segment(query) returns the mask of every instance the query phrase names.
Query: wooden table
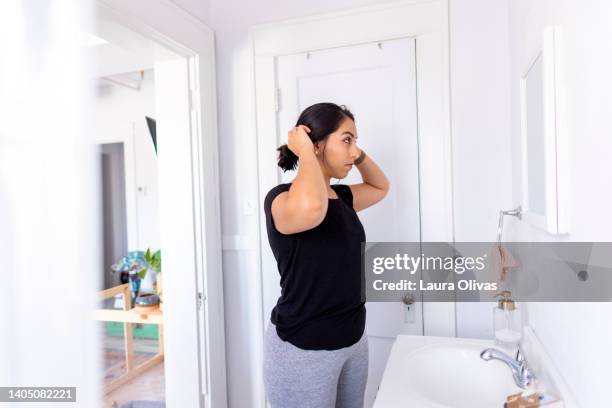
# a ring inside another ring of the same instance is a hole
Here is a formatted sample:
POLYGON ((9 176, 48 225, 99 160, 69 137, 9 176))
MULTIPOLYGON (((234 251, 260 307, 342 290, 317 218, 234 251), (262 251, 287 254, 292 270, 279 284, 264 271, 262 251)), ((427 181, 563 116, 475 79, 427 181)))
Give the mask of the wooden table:
POLYGON ((124 322, 124 335, 126 355, 126 373, 111 382, 105 386, 105 394, 111 392, 153 366, 162 362, 164 358, 163 343, 163 312, 157 308, 143 312, 137 309, 131 308, 131 292, 129 283, 125 283, 99 292, 99 297, 103 300, 117 295, 118 294, 123 294, 124 304, 123 310, 115 309, 97 309, 94 316, 95 320, 107 322, 124 322), (132 325, 133 323, 155 324, 159 325, 159 350, 157 354, 138 366, 134 366, 133 360, 133 342, 132 325))

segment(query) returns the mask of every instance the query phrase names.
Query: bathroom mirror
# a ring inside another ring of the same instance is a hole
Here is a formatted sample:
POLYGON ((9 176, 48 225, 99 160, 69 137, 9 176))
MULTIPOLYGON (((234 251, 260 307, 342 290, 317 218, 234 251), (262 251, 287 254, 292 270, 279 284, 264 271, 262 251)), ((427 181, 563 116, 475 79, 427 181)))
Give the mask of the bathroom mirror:
POLYGON ((558 55, 558 28, 548 27, 544 32, 541 49, 536 50, 536 56, 530 60, 520 79, 521 116, 522 178, 523 215, 527 222, 552 234, 567 233, 567 224, 564 216, 567 200, 562 200, 566 189, 565 184, 566 174, 565 145, 563 137, 564 131, 562 119, 562 94, 560 84, 561 72, 558 55))

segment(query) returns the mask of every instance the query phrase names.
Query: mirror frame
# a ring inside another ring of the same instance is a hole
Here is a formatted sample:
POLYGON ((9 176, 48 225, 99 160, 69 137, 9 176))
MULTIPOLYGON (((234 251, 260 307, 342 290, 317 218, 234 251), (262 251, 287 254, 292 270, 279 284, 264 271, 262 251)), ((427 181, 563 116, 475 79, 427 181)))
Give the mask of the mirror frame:
POLYGON ((558 26, 549 26, 544 29, 541 47, 529 61, 520 78, 521 138, 522 201, 523 215, 524 219, 534 226, 552 234, 567 234, 569 230, 567 219, 568 208, 567 181, 568 172, 567 147, 563 122, 563 115, 564 105, 562 87, 562 73, 560 61, 560 34, 558 26), (543 126, 544 150, 544 179, 545 201, 545 213, 541 214, 531 211, 529 204, 529 184, 527 110, 527 75, 540 56, 542 58, 543 126))

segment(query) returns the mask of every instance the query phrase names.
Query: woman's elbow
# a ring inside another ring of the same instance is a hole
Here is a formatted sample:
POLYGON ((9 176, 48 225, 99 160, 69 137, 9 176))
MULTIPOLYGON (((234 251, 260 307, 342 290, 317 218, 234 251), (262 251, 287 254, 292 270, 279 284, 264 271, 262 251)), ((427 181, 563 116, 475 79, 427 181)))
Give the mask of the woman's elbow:
POLYGON ((327 203, 324 203, 318 200, 314 200, 305 204, 303 208, 303 212, 304 216, 312 222, 318 225, 324 218, 326 214, 327 210, 327 203))
POLYGON ((384 187, 382 188, 383 192, 382 198, 385 198, 389 192, 391 188, 390 182, 388 180, 384 187))

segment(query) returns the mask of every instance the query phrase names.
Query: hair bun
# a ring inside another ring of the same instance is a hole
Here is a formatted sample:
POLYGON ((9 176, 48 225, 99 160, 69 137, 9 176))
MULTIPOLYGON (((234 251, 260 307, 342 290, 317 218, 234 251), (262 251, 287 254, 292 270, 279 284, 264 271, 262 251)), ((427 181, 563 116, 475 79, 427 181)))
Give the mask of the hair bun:
POLYGON ((289 170, 294 170, 297 166, 298 158, 289 148, 287 144, 284 144, 277 148, 277 151, 279 151, 278 158, 278 166, 285 172, 289 170))

